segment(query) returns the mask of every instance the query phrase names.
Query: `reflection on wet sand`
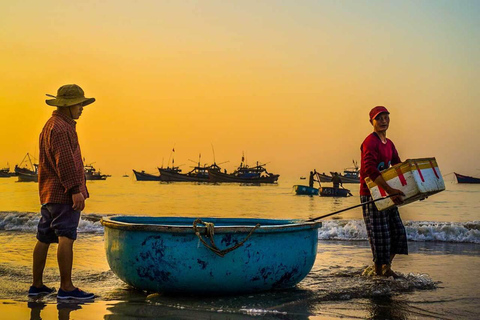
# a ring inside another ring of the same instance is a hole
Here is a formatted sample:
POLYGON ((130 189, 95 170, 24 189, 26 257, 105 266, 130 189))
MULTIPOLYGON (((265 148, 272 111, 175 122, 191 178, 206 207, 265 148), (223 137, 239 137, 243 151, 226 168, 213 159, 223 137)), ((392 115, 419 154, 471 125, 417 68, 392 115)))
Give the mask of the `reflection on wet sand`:
MULTIPOLYGON (((76 301, 71 300, 67 301, 58 301, 56 306, 58 311, 58 320, 71 320, 71 312, 77 310, 82 309, 82 305, 94 303, 94 300, 88 301, 76 301)), ((42 311, 48 304, 40 299, 34 300, 27 303, 27 307, 31 309, 30 314, 30 320, 42 320, 42 311)))

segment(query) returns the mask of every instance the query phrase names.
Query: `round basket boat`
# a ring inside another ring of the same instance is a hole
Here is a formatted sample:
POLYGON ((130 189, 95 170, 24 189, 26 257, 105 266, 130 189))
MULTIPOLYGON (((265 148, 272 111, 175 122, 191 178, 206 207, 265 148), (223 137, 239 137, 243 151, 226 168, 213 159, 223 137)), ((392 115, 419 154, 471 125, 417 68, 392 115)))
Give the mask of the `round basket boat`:
POLYGON ((118 216, 103 219, 106 254, 111 269, 122 280, 133 287, 153 292, 178 292, 228 294, 262 291, 293 287, 309 273, 315 261, 318 241, 318 232, 321 222, 303 222, 290 220, 219 218, 200 218, 118 216))

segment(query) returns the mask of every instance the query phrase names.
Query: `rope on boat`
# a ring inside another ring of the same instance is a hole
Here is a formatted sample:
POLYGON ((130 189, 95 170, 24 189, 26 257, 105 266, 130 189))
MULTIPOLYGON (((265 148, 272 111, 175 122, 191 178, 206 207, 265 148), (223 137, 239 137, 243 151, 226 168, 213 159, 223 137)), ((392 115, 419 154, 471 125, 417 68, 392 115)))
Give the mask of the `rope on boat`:
POLYGON ((221 250, 217 247, 214 241, 214 223, 204 222, 198 217, 193 223, 193 228, 195 233, 204 246, 211 250, 214 253, 221 257, 223 257, 228 253, 238 248, 244 244, 249 238, 253 233, 254 231, 260 227, 260 224, 256 224, 249 233, 244 240, 229 248, 221 250), (205 241, 200 233, 199 229, 196 224, 201 224, 205 225, 205 235, 210 241, 210 245, 205 241))

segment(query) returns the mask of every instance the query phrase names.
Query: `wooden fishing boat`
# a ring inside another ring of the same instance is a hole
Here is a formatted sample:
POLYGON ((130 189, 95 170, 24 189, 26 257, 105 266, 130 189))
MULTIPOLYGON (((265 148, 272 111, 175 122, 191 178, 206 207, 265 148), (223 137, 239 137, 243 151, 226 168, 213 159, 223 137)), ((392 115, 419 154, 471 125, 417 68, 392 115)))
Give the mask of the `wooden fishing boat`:
POLYGON ((160 177, 161 181, 174 182, 209 182, 208 169, 210 168, 206 166, 195 166, 190 172, 186 173, 181 173, 181 170, 176 167, 176 170, 172 170, 172 168, 158 168, 160 173, 160 177))
POLYGON ((12 176, 10 172, 10 168, 8 167, 0 169, 0 178, 7 178, 12 176))
POLYGON ((93 167, 93 163, 84 166, 84 169, 86 180, 106 180, 110 175, 103 174, 99 171, 98 171, 93 167))
POLYGON ((18 180, 16 181, 21 182, 38 182, 38 174, 36 173, 29 173, 19 172, 18 174, 17 172, 18 180))
POLYGON ((479 184, 480 182, 480 178, 477 178, 469 176, 462 175, 454 172, 454 174, 456 178, 458 183, 473 184, 479 184))
POLYGON ((260 184, 261 183, 276 183, 280 175, 269 173, 264 176, 244 176, 233 173, 230 174, 219 171, 209 170, 209 181, 217 183, 219 182, 244 183, 260 184))
POLYGON ((20 164, 15 166, 15 170, 14 168, 15 173, 18 177, 18 182, 38 182, 38 164, 37 164, 33 162, 29 153, 27 153, 20 164))
MULTIPOLYGON (((360 176, 359 169, 358 165, 356 161, 353 161, 353 167, 347 168, 344 169, 343 174, 342 173, 338 173, 338 175, 343 183, 360 183, 360 176)), ((332 182, 332 176, 336 173, 334 172, 330 172, 331 176, 324 173, 318 173, 320 180, 320 182, 332 182)))
POLYGON ((154 292, 171 292, 228 294, 262 291, 293 287, 309 273, 315 261, 318 241, 318 230, 321 226, 321 222, 308 222, 292 220, 251 219, 235 218, 202 218, 154 217, 119 216, 115 217, 104 217, 101 222, 104 227, 105 244, 107 260, 112 271, 127 284, 139 289, 154 292))
POLYGON ((160 178, 160 176, 158 176, 151 174, 147 173, 144 171, 143 170, 141 171, 132 170, 134 174, 137 181, 161 181, 160 178))
POLYGON ((276 183, 279 177, 278 174, 269 173, 265 168, 266 164, 259 164, 259 162, 256 163, 256 166, 251 167, 244 163, 244 158, 243 156, 239 167, 232 173, 222 172, 217 169, 208 169, 209 178, 210 182, 222 182, 245 183, 252 183, 256 184, 263 183, 276 183))
POLYGON ((294 185, 294 190, 297 195, 319 195, 319 189, 317 188, 307 186, 303 185, 294 185))

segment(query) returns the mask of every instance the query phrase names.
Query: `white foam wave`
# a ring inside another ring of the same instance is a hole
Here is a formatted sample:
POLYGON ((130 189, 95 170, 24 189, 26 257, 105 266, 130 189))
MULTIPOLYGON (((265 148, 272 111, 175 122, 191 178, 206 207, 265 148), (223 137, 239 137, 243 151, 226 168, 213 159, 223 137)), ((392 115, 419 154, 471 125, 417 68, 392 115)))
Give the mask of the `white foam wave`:
MULTIPOLYGON (((423 221, 408 221, 404 222, 407 233, 408 241, 429 241, 446 242, 469 243, 480 243, 480 221, 464 222, 445 222, 423 221)), ((318 233, 319 240, 340 240, 355 241, 359 240, 363 241, 368 239, 365 227, 363 220, 327 220, 322 222, 323 224, 318 233)), ((0 212, 0 230, 11 231, 32 232, 35 234, 40 217, 40 213, 26 212, 0 212)), ((78 229, 79 233, 88 233, 103 234, 103 227, 100 222, 102 215, 94 214, 82 214, 78 229)))
MULTIPOLYGON (((443 222, 421 221, 407 221, 404 223, 407 234, 408 241, 428 241, 449 242, 480 243, 480 221, 464 222, 443 222)), ((319 231, 319 240, 368 240, 365 225, 363 220, 329 220, 322 222, 323 224, 319 231)))
POLYGON ((430 222, 408 221, 405 225, 407 232, 408 239, 419 241, 429 241, 452 242, 480 243, 480 221, 477 221, 465 223, 443 222, 430 222))
MULTIPOLYGON (((31 232, 36 233, 38 223, 40 219, 40 213, 26 212, 0 212, 0 230, 11 231, 31 232)), ((101 216, 93 214, 82 214, 78 229, 78 233, 103 233, 103 226, 99 223, 101 216)))
POLYGON ((364 222, 361 220, 330 220, 326 221, 322 221, 322 226, 319 230, 319 239, 324 240, 367 240, 367 234, 364 222))

